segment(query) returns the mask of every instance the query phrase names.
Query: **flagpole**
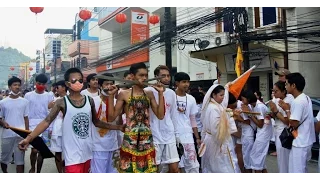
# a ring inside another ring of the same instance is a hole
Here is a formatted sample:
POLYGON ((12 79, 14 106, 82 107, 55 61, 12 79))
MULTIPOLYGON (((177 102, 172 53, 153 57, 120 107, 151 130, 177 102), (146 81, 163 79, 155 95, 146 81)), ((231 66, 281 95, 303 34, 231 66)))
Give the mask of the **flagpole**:
POLYGON ((256 65, 252 66, 251 68, 245 72, 240 76, 233 81, 232 80, 232 84, 237 81, 237 80, 241 78, 252 70, 256 68, 256 65))

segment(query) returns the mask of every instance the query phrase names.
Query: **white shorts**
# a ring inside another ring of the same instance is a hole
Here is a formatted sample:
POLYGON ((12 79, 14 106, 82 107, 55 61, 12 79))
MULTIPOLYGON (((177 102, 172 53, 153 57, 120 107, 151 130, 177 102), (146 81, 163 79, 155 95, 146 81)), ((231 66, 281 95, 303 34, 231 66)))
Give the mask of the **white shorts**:
POLYGON ((50 146, 51 144, 50 149, 50 150, 54 152, 62 152, 62 137, 60 136, 52 136, 51 140, 50 141, 50 146))
POLYGON ((24 165, 25 151, 21 151, 18 147, 18 145, 22 139, 21 137, 11 137, 7 138, 2 138, 1 149, 1 163, 8 164, 9 164, 12 159, 12 155, 14 152, 14 161, 16 165, 24 165))
POLYGON ((169 164, 177 162, 179 162, 179 157, 177 149, 176 143, 173 143, 169 144, 155 144, 156 156, 156 163, 157 165, 162 164, 169 164))
POLYGON ((91 173, 116 173, 118 172, 116 168, 113 165, 113 158, 112 160, 113 155, 113 151, 93 151, 93 157, 91 160, 91 173))

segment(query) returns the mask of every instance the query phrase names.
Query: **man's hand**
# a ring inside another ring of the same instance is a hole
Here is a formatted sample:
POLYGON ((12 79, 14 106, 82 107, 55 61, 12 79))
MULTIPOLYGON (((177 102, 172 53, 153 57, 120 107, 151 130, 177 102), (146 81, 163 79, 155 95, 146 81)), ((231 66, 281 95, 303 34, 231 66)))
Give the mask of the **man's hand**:
POLYGON ((276 113, 278 110, 276 104, 274 102, 270 101, 269 104, 270 110, 274 113, 276 113))
POLYGON ((165 90, 165 89, 162 83, 158 82, 154 85, 151 86, 159 92, 164 92, 165 90))
POLYGON ((123 125, 119 125, 119 129, 121 132, 125 132, 126 124, 121 124, 123 125))
POLYGON ((243 104, 241 106, 242 111, 248 111, 246 112, 250 111, 249 107, 247 105, 243 104))
POLYGON ((240 116, 241 112, 242 111, 238 109, 234 109, 236 110, 233 110, 233 116, 237 118, 240 116))
POLYGON ((9 124, 7 122, 3 121, 2 120, 3 126, 5 129, 9 129, 9 124))
POLYGON ((19 145, 18 143, 18 148, 23 151, 27 150, 27 149, 29 145, 29 141, 26 139, 22 139, 24 140, 20 141, 19 145))
POLYGON ((118 91, 118 89, 116 85, 113 85, 109 87, 108 91, 103 90, 109 95, 115 95, 118 91))
POLYGON ((198 148, 200 147, 202 142, 201 143, 201 139, 197 138, 196 141, 198 148))
POLYGON ((291 110, 290 109, 290 105, 287 103, 286 103, 282 100, 279 101, 279 106, 285 111, 291 110))

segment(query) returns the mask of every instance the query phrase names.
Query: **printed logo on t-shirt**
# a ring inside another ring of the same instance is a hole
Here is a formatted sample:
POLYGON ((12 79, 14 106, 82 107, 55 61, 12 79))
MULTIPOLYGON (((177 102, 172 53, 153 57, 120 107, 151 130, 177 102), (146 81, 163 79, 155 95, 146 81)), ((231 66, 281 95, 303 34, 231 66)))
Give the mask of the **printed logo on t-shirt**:
POLYGON ((78 113, 72 117, 72 125, 74 133, 80 138, 83 139, 87 139, 85 138, 89 137, 89 122, 90 118, 88 114, 81 112, 82 113, 78 113))
POLYGON ((177 105, 179 113, 180 112, 185 112, 187 107, 185 106, 187 106, 186 102, 182 101, 177 101, 177 105))

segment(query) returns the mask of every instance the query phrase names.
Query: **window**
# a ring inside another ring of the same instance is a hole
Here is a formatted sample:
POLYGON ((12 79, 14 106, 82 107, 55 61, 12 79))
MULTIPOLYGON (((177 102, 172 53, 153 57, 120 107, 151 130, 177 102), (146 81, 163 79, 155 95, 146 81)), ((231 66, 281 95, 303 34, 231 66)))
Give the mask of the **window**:
POLYGON ((278 24, 280 20, 279 21, 280 16, 278 8, 274 7, 255 7, 253 8, 254 20, 254 27, 256 28, 270 25, 277 24, 278 24))

